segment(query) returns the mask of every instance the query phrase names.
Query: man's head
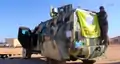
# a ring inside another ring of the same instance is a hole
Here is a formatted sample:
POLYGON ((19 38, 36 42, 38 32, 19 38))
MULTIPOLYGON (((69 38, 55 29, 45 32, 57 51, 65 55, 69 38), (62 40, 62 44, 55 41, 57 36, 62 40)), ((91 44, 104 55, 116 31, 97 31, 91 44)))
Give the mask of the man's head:
POLYGON ((99 11, 104 11, 104 7, 102 6, 101 5, 99 9, 101 10, 99 11))

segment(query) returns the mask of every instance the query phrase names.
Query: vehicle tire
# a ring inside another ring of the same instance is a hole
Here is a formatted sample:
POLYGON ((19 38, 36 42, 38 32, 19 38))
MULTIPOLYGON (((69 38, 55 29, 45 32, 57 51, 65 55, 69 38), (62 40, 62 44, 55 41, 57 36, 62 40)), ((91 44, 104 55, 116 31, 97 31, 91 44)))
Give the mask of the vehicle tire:
POLYGON ((93 60, 86 59, 81 61, 84 62, 81 64, 93 64, 97 61, 93 60))
POLYGON ((75 61, 78 59, 74 57, 75 56, 70 55, 70 60, 75 61))
POLYGON ((8 58, 7 54, 3 56, 5 57, 3 58, 8 58))
POLYGON ((47 64, 66 64, 66 61, 62 60, 64 61, 60 61, 47 58, 47 64))
POLYGON ((1 58, 4 59, 5 59, 4 55, 1 55, 1 58))
POLYGON ((31 57, 31 51, 24 48, 23 47, 22 57, 25 59, 30 59, 31 57))

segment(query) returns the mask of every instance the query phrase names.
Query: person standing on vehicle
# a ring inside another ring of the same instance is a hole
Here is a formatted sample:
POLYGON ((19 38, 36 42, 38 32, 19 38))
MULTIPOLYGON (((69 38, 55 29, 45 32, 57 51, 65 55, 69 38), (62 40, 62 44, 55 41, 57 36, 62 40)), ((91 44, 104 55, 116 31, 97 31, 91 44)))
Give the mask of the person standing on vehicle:
POLYGON ((101 32, 101 39, 104 40, 103 44, 109 45, 109 43, 108 39, 109 41, 108 36, 108 25, 107 14, 103 6, 100 6, 99 10, 100 8, 100 12, 98 14, 98 18, 100 26, 101 32))
MULTIPOLYGON (((98 12, 92 11, 90 11, 97 14, 98 16, 99 23, 101 32, 101 41, 105 40, 104 41, 103 44, 108 45, 109 45, 108 32, 108 25, 107 14, 103 6, 101 6, 99 7, 100 11, 98 12)), ((91 10, 84 9, 84 10, 89 11, 91 10)))
MULTIPOLYGON (((101 6, 99 7, 100 11, 99 12, 91 11, 92 12, 97 14, 100 27, 101 33, 100 39, 101 43, 99 43, 105 45, 105 48, 103 52, 104 53, 103 56, 105 54, 105 50, 106 50, 109 44, 108 31, 108 25, 107 14, 103 6, 101 6)), ((89 11, 88 9, 87 11, 89 11)), ((86 10, 86 9, 85 8, 85 10, 86 10)))

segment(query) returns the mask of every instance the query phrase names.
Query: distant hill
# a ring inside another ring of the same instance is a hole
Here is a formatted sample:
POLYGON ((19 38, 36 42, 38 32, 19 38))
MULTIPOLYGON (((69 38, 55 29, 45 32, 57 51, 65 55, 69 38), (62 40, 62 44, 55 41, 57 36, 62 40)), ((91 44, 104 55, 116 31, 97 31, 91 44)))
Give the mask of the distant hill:
POLYGON ((115 36, 117 37, 110 38, 110 44, 120 44, 120 36, 115 36))

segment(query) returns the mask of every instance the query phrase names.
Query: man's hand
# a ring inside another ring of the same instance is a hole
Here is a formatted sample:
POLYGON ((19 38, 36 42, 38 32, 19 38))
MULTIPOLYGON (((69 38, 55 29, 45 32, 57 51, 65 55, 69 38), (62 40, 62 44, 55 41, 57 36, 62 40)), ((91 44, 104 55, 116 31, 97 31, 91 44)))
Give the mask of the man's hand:
POLYGON ((83 10, 89 11, 93 13, 97 13, 97 12, 86 9, 83 10))

